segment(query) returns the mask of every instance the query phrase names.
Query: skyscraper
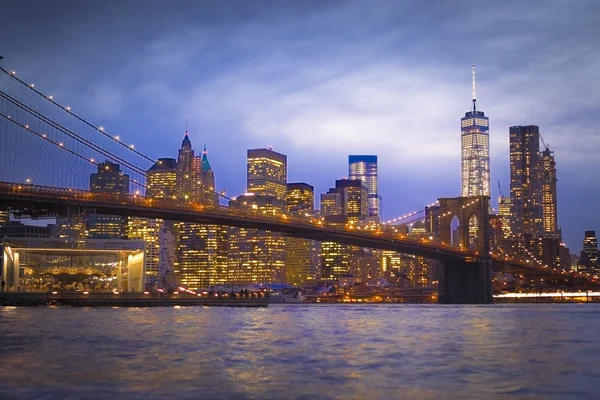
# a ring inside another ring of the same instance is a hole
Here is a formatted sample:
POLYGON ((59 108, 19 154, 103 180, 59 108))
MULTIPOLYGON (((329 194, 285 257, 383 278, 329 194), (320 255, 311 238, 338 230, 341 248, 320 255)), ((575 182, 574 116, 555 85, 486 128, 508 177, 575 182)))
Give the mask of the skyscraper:
MULTIPOLYGON (((320 243, 316 241, 292 237, 286 237, 286 282, 295 285, 301 285, 316 280, 320 274, 320 243)), ((314 187, 305 183, 288 183, 287 187, 286 204, 286 210, 288 214, 295 215, 306 216, 307 213, 310 216, 314 215, 314 187)))
POLYGON ((194 157, 194 153, 191 142, 188 135, 187 128, 178 154, 176 174, 177 190, 177 197, 180 197, 184 199, 191 199, 196 181, 192 170, 194 157))
MULTIPOLYGON (((97 172, 90 175, 90 191, 93 193, 104 193, 125 194, 129 194, 129 176, 122 173, 120 166, 107 160, 103 163, 97 164, 97 172)), ((126 233, 126 219, 119 216, 92 213, 87 219, 87 225, 88 237, 92 239, 122 239, 126 233)))
POLYGON ((512 234, 519 238, 537 238, 543 233, 542 214, 542 190, 540 179, 539 145, 540 137, 538 126, 531 125, 529 126, 513 126, 509 128, 511 193, 511 215, 512 219, 511 226, 512 234))
POLYGON ((247 191, 251 193, 270 196, 274 196, 278 199, 285 200, 287 188, 287 157, 270 149, 251 149, 247 151, 247 191))
POLYGON ((502 225, 502 239, 509 239, 511 236, 511 202, 510 197, 500 196, 498 200, 498 216, 500 217, 502 225))
POLYGON ((490 196, 490 169, 489 146, 489 118, 485 116, 484 112, 478 111, 476 107, 475 84, 475 67, 473 64, 473 109, 465 114, 461 121, 461 177, 462 185, 461 196, 490 196))
MULTIPOLYGON (((189 288, 196 289, 224 283, 227 266, 227 228, 222 226, 191 223, 177 223, 178 237, 178 261, 176 271, 180 279, 181 284, 189 288)), ((218 205, 218 199, 215 190, 215 177, 209 162, 205 145, 202 156, 195 156, 187 132, 179 152, 178 175, 178 181, 184 185, 184 201, 186 196, 192 201, 212 206, 218 205), (185 163, 184 167, 179 163, 185 163)))
POLYGON ((381 197, 378 191, 378 186, 377 155, 349 155, 349 179, 354 180, 358 179, 364 181, 368 189, 368 216, 380 216, 381 197))
POLYGON ((552 153, 547 145, 541 154, 541 169, 542 201, 543 232, 546 236, 558 238, 559 234, 559 231, 557 223, 557 192, 556 165, 553 151, 552 153))
POLYGON ((146 172, 147 180, 147 187, 146 196, 152 198, 160 199, 165 198, 177 198, 178 189, 182 186, 178 186, 177 174, 178 168, 177 161, 172 158, 159 158, 155 164, 146 172))
MULTIPOLYGON (((228 283, 236 285, 244 285, 252 283, 271 283, 284 282, 286 278, 285 263, 286 259, 285 246, 285 238, 282 233, 254 229, 231 227, 229 231, 228 283)), ((284 201, 274 196, 247 194, 229 202, 229 208, 250 208, 268 215, 281 215, 285 210, 286 205, 284 201)))
POLYGON ((598 243, 595 231, 585 231, 585 236, 583 242, 583 249, 581 253, 580 260, 580 266, 577 270, 584 270, 590 273, 595 273, 600 267, 600 253, 598 250, 598 243))
POLYGON ((90 192, 95 193, 108 193, 129 194, 129 175, 122 173, 119 164, 113 163, 107 160, 103 163, 99 163, 97 166, 97 172, 90 174, 90 192))
MULTIPOLYGON (((159 277, 159 271, 161 260, 172 255, 174 243, 172 240, 165 240, 171 236, 165 230, 172 232, 172 224, 160 219, 156 219, 136 217, 130 217, 128 220, 127 233, 129 239, 139 239, 144 240, 146 247, 145 267, 146 275, 146 283, 152 285, 159 283, 162 284, 167 284, 166 277, 159 277), (162 281, 158 278, 165 278, 162 281)), ((147 184, 146 197, 155 199, 174 198, 178 192, 177 187, 177 161, 172 158, 160 158, 154 163, 150 169, 146 171, 146 180, 147 184)), ((174 269, 168 268, 169 272, 174 269)))
POLYGON ((357 222, 364 219, 368 216, 369 203, 368 202, 368 189, 365 183, 361 180, 345 179, 336 180, 336 185, 334 189, 330 189, 330 193, 335 192, 340 193, 342 202, 342 214, 346 217, 349 222, 357 222))

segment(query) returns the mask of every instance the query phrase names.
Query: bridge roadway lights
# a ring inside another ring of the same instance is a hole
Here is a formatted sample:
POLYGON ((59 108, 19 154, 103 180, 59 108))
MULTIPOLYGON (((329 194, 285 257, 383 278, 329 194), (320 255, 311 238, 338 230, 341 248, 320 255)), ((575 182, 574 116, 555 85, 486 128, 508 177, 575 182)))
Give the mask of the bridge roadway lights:
POLYGON ((460 261, 447 261, 443 263, 439 284, 439 292, 438 303, 443 304, 491 304, 493 300, 492 293, 492 258, 484 258, 471 261, 462 260, 460 261))

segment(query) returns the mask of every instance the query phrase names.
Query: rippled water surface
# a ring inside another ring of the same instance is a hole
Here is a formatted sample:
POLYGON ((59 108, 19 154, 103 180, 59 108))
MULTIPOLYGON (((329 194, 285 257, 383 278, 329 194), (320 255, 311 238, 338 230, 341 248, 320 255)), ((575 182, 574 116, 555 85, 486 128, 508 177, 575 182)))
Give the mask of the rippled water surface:
POLYGON ((260 309, 192 307, 188 308, 0 308, 0 399, 407 399, 561 399, 600 398, 600 306, 589 304, 531 304, 482 306, 392 305, 283 305, 260 309))

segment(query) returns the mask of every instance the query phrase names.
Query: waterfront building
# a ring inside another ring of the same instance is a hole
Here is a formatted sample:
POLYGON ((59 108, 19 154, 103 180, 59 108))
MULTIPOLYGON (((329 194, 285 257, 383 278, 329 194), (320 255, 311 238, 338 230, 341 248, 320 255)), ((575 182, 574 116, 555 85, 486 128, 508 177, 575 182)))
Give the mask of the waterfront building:
MULTIPOLYGON (((130 186, 129 176, 121 171, 119 164, 113 163, 108 160, 97 165, 97 172, 90 174, 90 192, 95 193, 120 194, 126 195, 129 194, 130 186)), ((87 217, 87 237, 91 239, 123 239, 126 235, 126 219, 120 216, 92 213, 87 217)))
MULTIPOLYGON (((264 284, 285 282, 286 277, 285 264, 286 259, 285 244, 285 238, 283 234, 276 232, 245 228, 229 227, 229 245, 227 273, 227 283, 240 286, 247 285, 253 283, 264 284)), ((233 209, 253 209, 262 214, 280 216, 284 214, 286 206, 285 201, 274 196, 258 195, 249 193, 230 200, 229 207, 233 209)))
POLYGON ((372 216, 376 217, 380 216, 381 198, 378 189, 378 172, 377 155, 349 155, 349 180, 355 180, 359 179, 366 184, 368 192, 368 216, 372 216))
POLYGON ((287 156, 276 152, 271 149, 266 149, 251 149, 247 151, 247 192, 261 195, 272 196, 284 201, 287 189, 287 156))
MULTIPOLYGON (((320 242, 316 241, 292 237, 286 237, 286 282, 293 285, 303 285, 307 283, 316 281, 319 277, 320 273, 320 242)), ((307 218, 316 216, 314 208, 314 189, 310 184, 302 183, 287 183, 286 206, 286 211, 289 215, 307 217, 307 218)))
POLYGON ((540 140, 539 127, 534 125, 527 126, 513 126, 509 127, 510 143, 511 211, 512 222, 511 226, 512 234, 518 238, 537 237, 543 232, 541 187, 540 180, 539 144, 540 140))
POLYGON ((473 106, 471 111, 465 113, 465 116, 461 120, 461 179, 462 185, 461 196, 465 197, 474 196, 490 196, 490 168, 489 145, 489 118, 485 116, 484 111, 478 111, 476 106, 475 83, 475 67, 473 64, 473 106))
MULTIPOLYGON (((164 229, 168 229, 174 236, 174 224, 170 222, 159 219, 155 219, 136 217, 129 217, 127 223, 127 238, 132 239, 144 240, 146 248, 146 254, 144 260, 144 268, 146 276, 146 284, 152 286, 159 284, 166 286, 167 284, 166 279, 160 280, 159 272, 160 268, 161 257, 166 260, 174 251, 175 241, 160 240, 161 233, 164 229)), ((147 184, 146 197, 154 199, 176 198, 177 188, 178 183, 177 178, 177 161, 172 158, 159 158, 146 172, 146 180, 147 184)))

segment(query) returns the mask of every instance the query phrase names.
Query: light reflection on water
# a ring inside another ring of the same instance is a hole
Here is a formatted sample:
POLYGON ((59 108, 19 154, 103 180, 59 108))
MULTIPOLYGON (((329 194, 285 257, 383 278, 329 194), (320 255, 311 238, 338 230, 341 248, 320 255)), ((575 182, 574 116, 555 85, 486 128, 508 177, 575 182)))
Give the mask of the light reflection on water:
POLYGON ((170 308, 0 308, 0 399, 106 399, 110 398, 149 399, 175 398, 182 399, 380 399, 461 399, 532 399, 595 398, 600 376, 600 309, 597 305, 557 304, 522 304, 485 306, 389 305, 283 305, 260 309, 194 307, 170 308))

